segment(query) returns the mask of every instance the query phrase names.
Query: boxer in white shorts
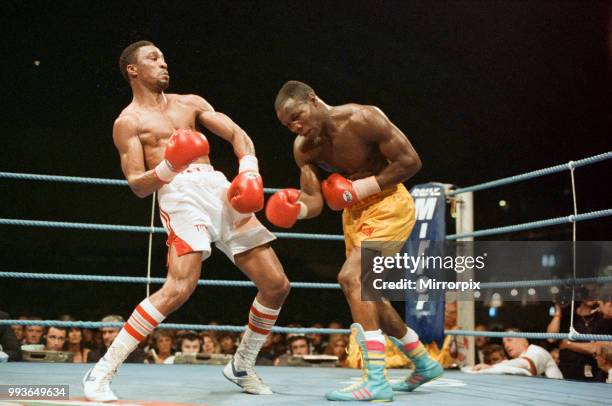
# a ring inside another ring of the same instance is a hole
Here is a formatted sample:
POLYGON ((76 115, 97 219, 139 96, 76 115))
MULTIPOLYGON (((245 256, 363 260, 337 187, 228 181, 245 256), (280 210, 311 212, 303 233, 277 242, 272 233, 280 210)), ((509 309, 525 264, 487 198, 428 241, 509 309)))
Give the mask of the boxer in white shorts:
POLYGON ((226 196, 230 184, 223 173, 214 170, 211 165, 195 163, 175 177, 173 181, 158 190, 158 200, 162 222, 168 234, 168 246, 174 245, 179 256, 187 252, 202 251, 202 262, 211 255, 211 241, 234 263, 234 256, 271 241, 277 238, 259 222, 253 213, 244 214, 237 211, 229 204, 226 196))
POLYGON ((169 314, 181 306, 191 295, 199 281, 202 263, 211 253, 212 241, 256 284, 258 292, 250 309, 248 325, 236 354, 223 370, 225 377, 252 394, 272 394, 271 389, 263 383, 254 370, 256 356, 275 323, 283 303, 289 291, 289 282, 278 259, 269 244, 275 237, 261 225, 253 213, 262 209, 264 201, 263 185, 253 144, 248 135, 226 115, 215 111, 203 98, 195 95, 164 94, 170 82, 167 66, 161 51, 151 42, 139 41, 126 47, 119 60, 120 70, 132 89, 133 99, 114 122, 113 139, 119 153, 123 172, 132 191, 139 197, 146 197, 158 190, 161 217, 168 234, 168 272, 166 281, 160 290, 140 302, 103 357, 83 378, 84 394, 88 400, 101 402, 118 400, 109 385, 117 369, 142 340, 169 314), (230 184, 223 174, 214 170, 210 163, 208 143, 204 135, 195 130, 198 123, 230 143, 239 161, 239 173, 230 184))

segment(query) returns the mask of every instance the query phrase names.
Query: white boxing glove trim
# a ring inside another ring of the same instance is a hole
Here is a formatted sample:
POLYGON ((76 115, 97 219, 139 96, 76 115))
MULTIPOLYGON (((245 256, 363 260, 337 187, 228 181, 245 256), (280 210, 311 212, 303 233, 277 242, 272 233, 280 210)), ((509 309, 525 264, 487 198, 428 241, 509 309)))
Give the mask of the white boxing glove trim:
POLYGON ((361 179, 351 182, 357 196, 357 200, 361 200, 368 196, 381 192, 381 189, 374 175, 366 178, 361 179))
POLYGON ((300 211, 297 217, 297 219, 303 219, 307 217, 308 213, 308 208, 305 203, 301 202, 303 201, 298 200, 297 203, 300 207, 300 211))
POLYGON ((241 173, 247 171, 252 171, 258 173, 259 173, 258 165, 258 161, 256 157, 253 155, 245 155, 240 159, 239 164, 239 173, 241 173))
POLYGON ((157 165, 154 169, 156 175, 161 181, 165 183, 169 183, 177 176, 179 172, 173 171, 169 163, 164 159, 157 165))

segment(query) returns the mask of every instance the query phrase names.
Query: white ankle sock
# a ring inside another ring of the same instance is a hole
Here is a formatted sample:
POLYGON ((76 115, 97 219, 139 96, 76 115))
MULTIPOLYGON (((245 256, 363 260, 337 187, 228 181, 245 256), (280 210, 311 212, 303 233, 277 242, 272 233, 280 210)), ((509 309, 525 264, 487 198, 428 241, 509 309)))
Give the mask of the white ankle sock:
POLYGON ((251 367, 255 364, 256 358, 259 351, 265 342, 267 337, 275 323, 281 309, 272 309, 261 304, 255 298, 249 313, 249 322, 235 355, 234 362, 238 369, 243 369, 251 367))
POLYGON ((92 375, 104 374, 117 369, 136 348, 141 341, 154 330, 155 327, 165 318, 147 298, 142 301, 136 308, 108 349, 106 353, 93 368, 92 375))
POLYGON ((417 333, 409 327, 407 326, 407 332, 400 340, 404 345, 407 344, 413 343, 419 341, 419 338, 417 333))
POLYGON ((380 329, 376 330, 370 331, 364 331, 365 335, 366 341, 376 341, 384 345, 386 344, 386 342, 385 338, 380 329))

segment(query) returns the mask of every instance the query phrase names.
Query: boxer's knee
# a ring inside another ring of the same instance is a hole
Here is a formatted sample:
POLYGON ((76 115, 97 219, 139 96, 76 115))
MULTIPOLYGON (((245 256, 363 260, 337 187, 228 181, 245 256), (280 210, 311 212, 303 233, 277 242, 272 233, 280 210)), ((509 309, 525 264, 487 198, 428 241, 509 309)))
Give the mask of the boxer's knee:
POLYGON ((187 279, 176 279, 174 280, 167 280, 160 291, 163 295, 164 301, 170 308, 175 309, 177 308, 187 301, 194 291, 197 286, 197 280, 187 279))
POLYGON ((266 283, 260 287, 260 293, 267 299, 276 303, 281 304, 285 299, 288 295, 290 290, 290 283, 287 277, 282 273, 276 273, 266 280, 266 283))
POLYGON ((361 285, 360 274, 351 269, 343 269, 338 275, 337 279, 343 290, 346 293, 344 294, 356 292, 360 292, 361 285))

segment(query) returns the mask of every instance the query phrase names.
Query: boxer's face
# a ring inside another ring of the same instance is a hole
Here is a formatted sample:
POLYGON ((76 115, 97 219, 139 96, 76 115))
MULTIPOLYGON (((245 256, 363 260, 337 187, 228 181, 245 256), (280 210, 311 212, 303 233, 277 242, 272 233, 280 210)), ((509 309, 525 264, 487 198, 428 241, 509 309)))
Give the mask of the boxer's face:
POLYGON ((288 128, 293 133, 309 138, 313 138, 321 133, 323 120, 323 116, 318 107, 319 103, 316 95, 312 94, 304 101, 291 98, 284 103, 277 112, 277 116, 280 122, 288 128))
POLYGON ((159 91, 162 91, 168 88, 170 78, 167 65, 162 52, 155 46, 150 45, 139 48, 137 51, 136 63, 128 65, 128 72, 133 72, 137 74, 136 79, 147 85, 155 88, 159 91))

